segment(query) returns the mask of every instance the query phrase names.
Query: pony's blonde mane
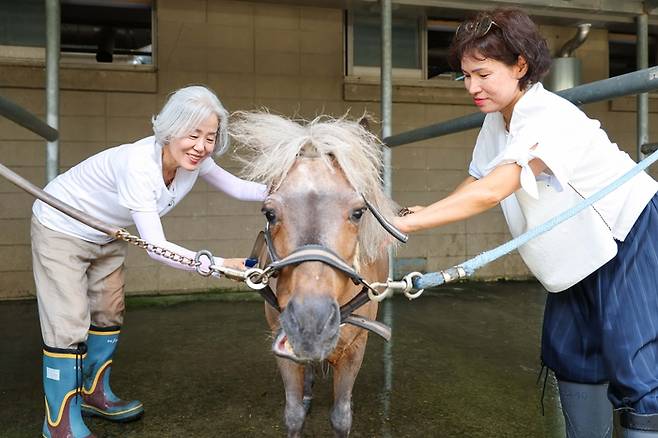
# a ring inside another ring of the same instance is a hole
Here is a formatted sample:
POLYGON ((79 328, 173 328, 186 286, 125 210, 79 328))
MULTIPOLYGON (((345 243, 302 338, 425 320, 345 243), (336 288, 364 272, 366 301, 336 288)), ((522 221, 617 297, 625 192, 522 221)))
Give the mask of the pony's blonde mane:
MULTIPOLYGON (((395 205, 383 192, 381 175, 383 152, 383 146, 380 140, 357 122, 348 120, 344 117, 336 118, 321 116, 311 121, 296 121, 263 111, 255 112, 238 111, 232 115, 229 125, 229 133, 241 149, 237 158, 243 165, 242 177, 266 184, 271 191, 276 191, 287 175, 301 150, 307 145, 312 145, 333 172, 332 157, 337 162, 349 182, 356 191, 362 194, 386 217, 392 217, 395 205)), ((365 214, 359 233, 359 264, 367 264, 381 256, 389 236, 371 214, 365 214)))

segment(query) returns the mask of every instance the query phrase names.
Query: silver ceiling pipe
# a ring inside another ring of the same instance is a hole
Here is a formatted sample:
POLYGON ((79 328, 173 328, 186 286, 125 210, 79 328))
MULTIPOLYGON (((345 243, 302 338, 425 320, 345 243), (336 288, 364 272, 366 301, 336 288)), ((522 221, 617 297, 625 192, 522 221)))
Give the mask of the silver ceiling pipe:
POLYGON ((558 52, 557 56, 552 61, 550 72, 543 81, 544 86, 551 91, 557 91, 572 88, 580 84, 581 80, 581 64, 579 59, 573 56, 574 51, 583 44, 588 37, 591 27, 591 23, 583 23, 578 25, 577 34, 564 44, 558 52))
POLYGON ((583 44, 587 38, 591 29, 591 23, 582 23, 577 26, 577 32, 575 36, 571 39, 565 43, 558 53, 558 57, 572 57, 575 50, 583 44))

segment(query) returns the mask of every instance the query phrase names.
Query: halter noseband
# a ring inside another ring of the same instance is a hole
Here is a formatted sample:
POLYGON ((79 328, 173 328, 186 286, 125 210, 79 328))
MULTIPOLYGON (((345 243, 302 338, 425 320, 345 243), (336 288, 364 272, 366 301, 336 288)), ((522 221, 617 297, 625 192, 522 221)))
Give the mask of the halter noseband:
MULTIPOLYGON (((371 331, 383 337, 388 341, 391 335, 391 331, 389 327, 377 321, 371 320, 360 315, 352 315, 354 311, 361 307, 370 301, 369 292, 379 293, 349 264, 333 251, 325 246, 316 244, 310 245, 304 245, 297 248, 284 258, 279 258, 273 245, 272 238, 268 221, 264 231, 260 232, 250 257, 257 258, 263 245, 266 244, 270 262, 261 275, 260 282, 266 285, 258 290, 265 301, 277 311, 281 312, 277 296, 267 283, 267 279, 277 275, 283 268, 309 262, 319 262, 331 266, 346 275, 357 285, 362 285, 360 292, 349 301, 340 307, 341 323, 348 323, 371 331)), ((364 197, 365 202, 367 207, 385 230, 402 242, 407 242, 408 236, 398 230, 391 224, 364 197)))

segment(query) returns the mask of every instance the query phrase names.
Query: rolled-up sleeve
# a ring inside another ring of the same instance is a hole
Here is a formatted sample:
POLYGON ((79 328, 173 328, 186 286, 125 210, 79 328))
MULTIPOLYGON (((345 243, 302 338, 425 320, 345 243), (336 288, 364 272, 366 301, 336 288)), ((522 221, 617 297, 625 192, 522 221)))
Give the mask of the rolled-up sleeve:
POLYGON ((537 184, 537 179, 529 163, 536 158, 540 159, 546 165, 548 177, 543 179, 549 179, 558 191, 569 182, 568 156, 564 153, 569 143, 558 133, 552 133, 540 126, 529 124, 521 127, 511 134, 507 146, 488 166, 487 173, 499 166, 504 164, 515 163, 521 167, 520 182, 521 188, 536 200, 539 195, 537 184))

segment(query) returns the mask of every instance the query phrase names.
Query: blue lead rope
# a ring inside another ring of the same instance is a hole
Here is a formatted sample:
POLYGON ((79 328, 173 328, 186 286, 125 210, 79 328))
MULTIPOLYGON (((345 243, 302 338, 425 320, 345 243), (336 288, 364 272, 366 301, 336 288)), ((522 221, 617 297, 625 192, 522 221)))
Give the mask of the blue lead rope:
POLYGON ((658 150, 636 165, 629 171, 610 184, 593 195, 544 223, 503 244, 491 250, 485 252, 461 264, 443 271, 429 273, 416 277, 413 281, 414 288, 423 289, 436 286, 470 276, 478 269, 518 248, 532 239, 552 229, 559 224, 569 219, 618 188, 658 160, 658 150))

